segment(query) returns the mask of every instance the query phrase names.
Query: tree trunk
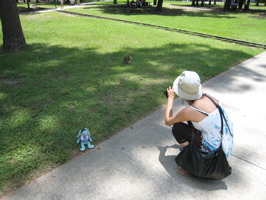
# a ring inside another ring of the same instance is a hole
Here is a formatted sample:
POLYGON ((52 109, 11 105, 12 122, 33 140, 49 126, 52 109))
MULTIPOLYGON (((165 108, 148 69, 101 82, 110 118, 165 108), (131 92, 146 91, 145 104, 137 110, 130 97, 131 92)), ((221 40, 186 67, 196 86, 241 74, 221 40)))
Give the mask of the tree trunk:
POLYGON ((23 33, 21 25, 17 8, 16 4, 16 0, 0 0, 0 14, 2 27, 3 37, 3 49, 15 49, 26 45, 26 42, 23 33))
POLYGON ((29 5, 30 0, 27 0, 27 3, 28 11, 30 11, 30 3, 29 5))
POLYGON ((113 3, 113 4, 117 4, 117 0, 114 0, 113 3))
POLYGON ((204 0, 202 0, 201 5, 202 6, 204 6, 204 0))
POLYGON ((157 12, 162 12, 162 10, 163 0, 158 0, 158 2, 157 6, 155 10, 157 12))
POLYGON ((211 0, 209 0, 209 5, 211 5, 211 0))
POLYGON ((231 0, 226 0, 224 6, 224 10, 229 11, 230 9, 231 4, 231 0))
POLYGON ((245 10, 249 10, 249 8, 250 0, 247 0, 247 4, 245 4, 244 9, 245 10))
POLYGON ((239 7, 237 8, 242 9, 243 8, 244 0, 240 0, 239 3, 239 7))
POLYGON ((195 0, 192 0, 192 6, 195 6, 195 0))
POLYGON ((256 0, 256 6, 259 6, 260 0, 256 0))

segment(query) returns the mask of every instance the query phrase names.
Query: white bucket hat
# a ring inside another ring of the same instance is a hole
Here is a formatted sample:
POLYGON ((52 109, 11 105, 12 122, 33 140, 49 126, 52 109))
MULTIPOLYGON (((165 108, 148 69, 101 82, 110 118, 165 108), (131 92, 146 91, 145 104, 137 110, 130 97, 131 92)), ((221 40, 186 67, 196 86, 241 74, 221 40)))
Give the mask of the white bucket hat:
POLYGON ((175 92, 180 98, 188 100, 194 100, 198 99, 202 97, 202 88, 201 81, 199 76, 196 72, 190 71, 184 71, 181 75, 177 77, 173 84, 173 87, 175 92))

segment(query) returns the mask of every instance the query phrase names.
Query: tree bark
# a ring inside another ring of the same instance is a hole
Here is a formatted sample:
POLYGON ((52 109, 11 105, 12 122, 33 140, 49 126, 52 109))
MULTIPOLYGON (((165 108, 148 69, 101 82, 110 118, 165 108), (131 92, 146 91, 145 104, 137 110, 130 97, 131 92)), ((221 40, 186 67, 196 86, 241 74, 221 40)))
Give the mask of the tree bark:
POLYGON ((245 9, 246 11, 250 9, 249 8, 250 0, 247 0, 247 2, 244 7, 244 11, 245 9))
POLYGON ((15 49, 26 45, 26 42, 24 37, 20 20, 16 4, 16 0, 0 0, 0 14, 2 27, 3 37, 3 49, 15 49))
POLYGON ((224 6, 224 10, 228 11, 229 9, 230 11, 231 1, 232 0, 226 0, 224 6))
POLYGON ((28 11, 30 11, 30 0, 27 0, 27 3, 28 11))
POLYGON ((239 3, 239 7, 237 8, 242 9, 243 8, 244 0, 240 0, 239 3))
POLYGON ((158 0, 158 2, 157 6, 155 10, 157 12, 162 12, 162 10, 163 0, 158 0))

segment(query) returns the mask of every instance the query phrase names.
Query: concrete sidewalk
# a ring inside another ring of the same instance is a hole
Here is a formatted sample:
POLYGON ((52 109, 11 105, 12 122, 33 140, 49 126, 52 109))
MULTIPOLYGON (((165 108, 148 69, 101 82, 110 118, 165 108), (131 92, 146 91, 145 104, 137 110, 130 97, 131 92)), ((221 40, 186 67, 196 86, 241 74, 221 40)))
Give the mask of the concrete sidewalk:
MULTIPOLYGON (((221 101, 234 122, 235 132, 235 143, 232 155, 228 159, 233 170, 232 175, 222 180, 215 181, 201 180, 191 177, 185 177, 177 173, 177 166, 174 160, 179 151, 176 143, 171 133, 171 129, 164 124, 164 115, 165 107, 160 109, 117 134, 110 139, 81 156, 43 176, 3 198, 16 200, 23 199, 36 200, 40 199, 77 200, 81 199, 104 200, 108 199, 115 200, 151 200, 194 199, 198 200, 207 199, 239 200, 244 199, 261 200, 266 199, 266 136, 264 128, 264 119, 266 119, 265 99, 266 83, 266 52, 257 56, 238 65, 203 84, 204 92, 210 93, 221 101)), ((177 99, 175 103, 176 111, 182 107, 181 100, 177 99)))

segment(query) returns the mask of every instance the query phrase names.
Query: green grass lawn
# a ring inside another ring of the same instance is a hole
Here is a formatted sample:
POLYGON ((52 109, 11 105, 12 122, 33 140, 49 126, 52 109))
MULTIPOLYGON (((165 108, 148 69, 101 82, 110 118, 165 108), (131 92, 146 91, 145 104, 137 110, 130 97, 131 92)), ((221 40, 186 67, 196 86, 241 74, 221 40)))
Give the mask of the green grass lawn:
MULTIPOLYGON (((76 142, 76 137, 79 130, 86 127, 90 129, 95 145, 159 108, 166 102, 163 92, 183 70, 193 70, 198 72, 204 82, 233 66, 264 51, 263 49, 252 48, 224 42, 160 30, 153 28, 118 22, 77 16, 54 12, 20 15, 24 33, 28 46, 18 51, 0 52, 0 132, 1 136, 0 145, 0 195, 25 184, 30 180, 68 161, 74 157, 80 155, 79 146, 76 142), (133 60, 131 64, 127 65, 123 63, 123 56, 133 54, 133 60)), ((175 16, 153 15, 149 17, 145 15, 126 15, 109 13, 114 17, 123 17, 129 20, 135 20, 139 18, 141 22, 151 23, 154 17, 158 23, 169 25, 171 16, 175 22, 175 16)), ((105 10, 98 8, 85 9, 80 7, 81 12, 90 10, 96 13, 106 15, 105 10)), ((183 13, 179 20, 183 18, 194 20, 198 17, 183 13)), ((206 23, 211 18, 205 17, 206 23)), ((261 37, 259 32, 257 37, 261 37)))
MULTIPOLYGON (((166 1, 164 0, 163 2, 163 6, 173 5, 184 6, 191 6, 193 2, 189 1, 166 1)), ((52 9, 54 8, 54 4, 53 1, 49 1, 51 2, 42 2, 38 3, 34 2, 30 2, 30 7, 35 7, 35 6, 52 9)), ((83 3, 90 3, 99 5, 103 4, 105 5, 109 5, 113 4, 113 2, 112 0, 108 1, 103 1, 83 0, 82 4, 83 3)), ((264 3, 260 3, 259 6, 256 6, 255 3, 250 3, 250 7, 248 8, 258 10, 256 9, 266 10, 266 5, 265 7, 264 3)), ((204 5, 204 7, 223 7, 225 3, 221 2, 217 2, 215 5, 212 1, 210 5, 206 2, 204 5)), ((18 7, 27 8, 27 3, 21 2, 21 0, 18 4, 18 7)), ((117 3, 118 4, 125 4, 126 0, 118 0, 117 3)), ((147 0, 147 2, 150 2, 152 6, 154 6, 155 7, 157 5, 153 5, 153 0, 147 0)), ((60 3, 58 3, 57 4, 60 8, 60 3)), ((67 5, 66 3, 65 5, 67 5)), ((199 7, 201 7, 200 5, 199 7)))
POLYGON ((170 6, 170 7, 166 5, 163 14, 148 12, 149 13, 141 12, 136 13, 134 8, 130 8, 124 7, 124 9, 118 6, 108 7, 100 5, 96 6, 90 6, 71 9, 72 12, 76 12, 100 16, 104 16, 118 19, 122 19, 130 21, 145 23, 179 29, 203 33, 218 36, 226 37, 241 40, 263 44, 266 44, 266 16, 262 14, 248 13, 240 13, 217 11, 209 12, 211 11, 184 11, 178 7, 170 6))

